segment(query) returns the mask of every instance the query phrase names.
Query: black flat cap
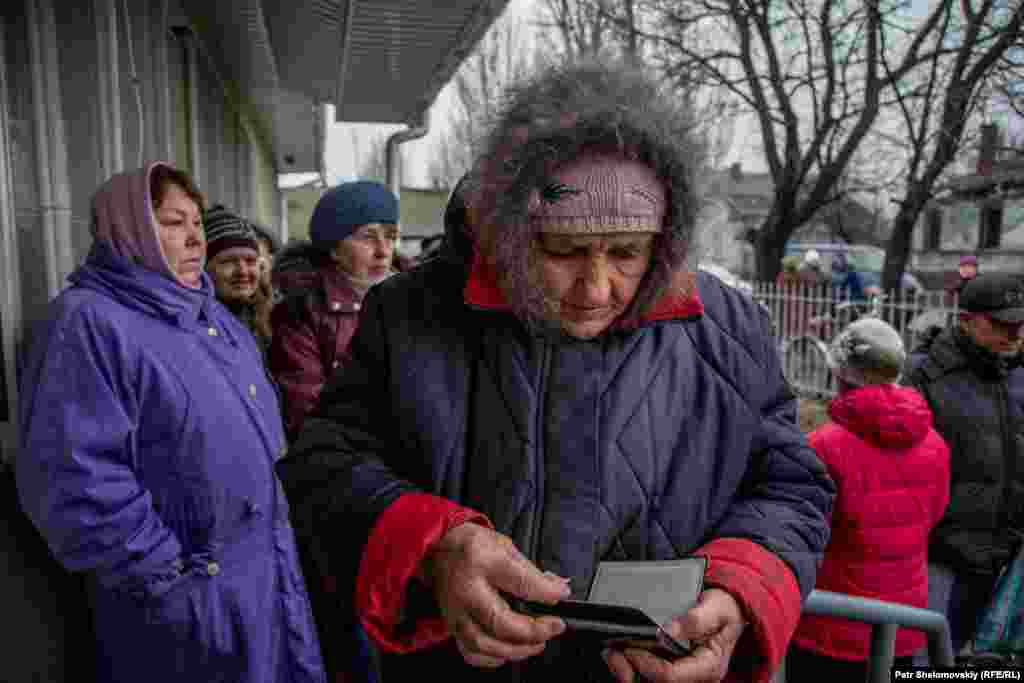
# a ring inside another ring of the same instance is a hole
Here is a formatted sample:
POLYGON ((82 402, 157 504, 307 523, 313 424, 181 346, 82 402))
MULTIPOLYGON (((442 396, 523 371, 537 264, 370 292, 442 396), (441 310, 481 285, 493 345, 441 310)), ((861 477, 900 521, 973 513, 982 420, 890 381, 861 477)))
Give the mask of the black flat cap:
POLYGON ((961 292, 959 303, 960 309, 968 312, 985 313, 997 320, 1008 323, 1024 323, 1024 277, 1011 273, 989 273, 979 275, 965 284, 961 292))

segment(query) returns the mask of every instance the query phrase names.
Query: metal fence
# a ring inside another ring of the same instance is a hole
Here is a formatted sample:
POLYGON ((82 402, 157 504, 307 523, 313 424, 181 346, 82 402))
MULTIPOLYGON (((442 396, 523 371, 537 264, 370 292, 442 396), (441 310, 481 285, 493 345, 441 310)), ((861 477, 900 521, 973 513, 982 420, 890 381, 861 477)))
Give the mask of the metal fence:
MULTIPOLYGON (((889 681, 895 654, 895 641, 898 630, 902 628, 924 632, 928 639, 928 660, 933 666, 952 667, 955 663, 948 622, 942 613, 889 602, 821 590, 812 590, 803 607, 802 614, 825 616, 871 624, 870 650, 868 660, 867 683, 885 683, 889 681)), ((788 682, 784 664, 773 678, 773 683, 803 683, 798 681, 788 682)))
POLYGON ((909 353, 927 336, 949 324, 957 312, 956 298, 943 291, 933 291, 909 293, 896 291, 874 297, 870 300, 852 298, 848 291, 824 285, 757 283, 753 286, 753 295, 770 313, 786 376, 798 395, 810 398, 831 398, 835 393, 834 383, 827 365, 827 349, 832 337, 852 322, 866 316, 877 316, 890 323, 902 336, 909 353))

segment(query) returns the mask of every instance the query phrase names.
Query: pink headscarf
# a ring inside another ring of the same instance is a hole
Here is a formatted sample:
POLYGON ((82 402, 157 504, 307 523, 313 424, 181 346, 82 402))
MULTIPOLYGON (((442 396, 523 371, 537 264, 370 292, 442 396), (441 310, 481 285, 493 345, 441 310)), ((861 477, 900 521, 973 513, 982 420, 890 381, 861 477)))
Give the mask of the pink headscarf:
POLYGON ((150 191, 150 179, 152 171, 158 166, 174 167, 167 162, 152 162, 143 168, 114 175, 97 190, 92 199, 93 214, 92 231, 94 239, 105 244, 119 257, 167 276, 179 284, 183 284, 169 266, 159 240, 150 191))

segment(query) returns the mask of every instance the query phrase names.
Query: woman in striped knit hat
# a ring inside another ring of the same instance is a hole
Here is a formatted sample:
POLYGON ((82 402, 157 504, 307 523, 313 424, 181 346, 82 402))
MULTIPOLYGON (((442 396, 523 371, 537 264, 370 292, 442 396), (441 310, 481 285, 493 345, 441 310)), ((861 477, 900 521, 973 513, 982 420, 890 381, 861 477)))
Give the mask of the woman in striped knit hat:
POLYGON ((273 304, 271 292, 261 281, 260 256, 257 234, 248 222, 222 205, 217 205, 204 212, 203 220, 207 243, 207 258, 206 269, 214 283, 217 299, 236 315, 253 333, 265 355, 271 340, 270 312, 273 304))

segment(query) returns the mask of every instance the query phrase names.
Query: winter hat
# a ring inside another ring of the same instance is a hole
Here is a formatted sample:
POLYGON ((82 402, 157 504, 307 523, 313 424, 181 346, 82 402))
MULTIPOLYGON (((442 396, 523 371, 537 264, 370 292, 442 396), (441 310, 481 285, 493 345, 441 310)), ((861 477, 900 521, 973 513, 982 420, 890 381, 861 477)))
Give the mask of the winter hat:
POLYGON ((960 266, 972 265, 977 266, 978 264, 978 260, 976 256, 972 255, 965 255, 960 258, 959 263, 960 266))
POLYGON ((892 326, 877 318, 863 318, 852 323, 835 338, 827 351, 828 365, 837 376, 853 386, 863 386, 868 384, 889 383, 897 381, 906 358, 903 341, 899 334, 892 326))
POLYGON ((394 194, 382 184, 372 181, 356 181, 341 184, 324 193, 319 200, 314 210, 310 223, 310 236, 313 243, 320 244, 332 244, 350 237, 360 226, 373 223, 398 224, 398 202, 394 194))
POLYGON ((699 206, 698 180, 707 152, 689 102, 673 97, 656 75, 641 64, 605 53, 546 64, 505 89, 502 102, 486 123, 488 133, 481 140, 473 170, 476 181, 468 198, 470 209, 469 231, 473 252, 467 257, 486 266, 489 280, 497 287, 512 313, 531 326, 552 322, 552 303, 536 279, 536 242, 542 223, 532 219, 541 217, 545 195, 558 197, 565 189, 551 186, 553 177, 586 154, 601 151, 648 164, 665 186, 666 209, 658 239, 654 241, 649 265, 631 302, 615 322, 616 329, 636 329, 661 303, 689 299, 696 292, 696 277, 691 267, 699 252, 694 246, 699 206))
POLYGON ((666 185, 649 165, 617 154, 588 151, 555 171, 546 185, 533 191, 529 204, 530 219, 541 232, 559 234, 592 234, 630 232, 659 233, 663 231, 667 209, 666 185))
POLYGON ((244 252, 251 252, 254 257, 259 255, 256 235, 247 221, 232 212, 222 205, 217 204, 204 212, 203 221, 207 243, 207 260, 212 261, 217 255, 230 250, 240 250, 244 252))
POLYGON ((959 307, 962 311, 969 313, 983 313, 1002 322, 1012 324, 1024 323, 1024 279, 1015 273, 1001 272, 980 275, 966 283, 960 294, 959 307))

